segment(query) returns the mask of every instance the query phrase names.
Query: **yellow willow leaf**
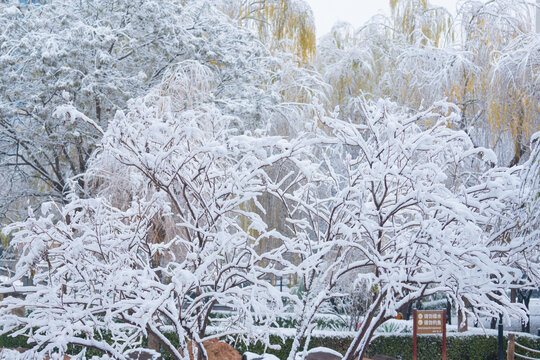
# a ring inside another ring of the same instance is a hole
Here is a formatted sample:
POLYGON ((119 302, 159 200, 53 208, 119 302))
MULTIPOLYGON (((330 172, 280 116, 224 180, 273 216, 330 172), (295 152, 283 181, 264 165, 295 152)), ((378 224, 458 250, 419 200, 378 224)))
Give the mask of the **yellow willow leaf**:
POLYGON ((0 239, 2 247, 7 248, 9 245, 10 236, 8 235, 6 235, 1 232, 0 233, 0 239))
POLYGON ((250 0, 237 4, 245 9, 242 11, 228 11, 227 14, 246 13, 252 15, 237 18, 240 24, 257 30, 262 41, 266 42, 272 50, 284 50, 296 54, 301 61, 305 62, 309 62, 315 54, 316 42, 315 27, 312 13, 307 4, 301 0, 250 0), (252 11, 254 7, 258 11, 252 11))

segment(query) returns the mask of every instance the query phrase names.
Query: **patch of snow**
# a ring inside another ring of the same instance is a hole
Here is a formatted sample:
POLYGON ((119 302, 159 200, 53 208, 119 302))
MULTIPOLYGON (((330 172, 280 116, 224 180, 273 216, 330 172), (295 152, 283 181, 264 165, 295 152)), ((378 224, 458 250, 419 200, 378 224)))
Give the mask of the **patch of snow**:
POLYGON ((244 356, 246 360, 279 360, 279 358, 274 355, 270 354, 263 354, 261 355, 249 352, 247 352, 243 354, 243 358, 244 356))
POLYGON ((332 349, 324 347, 317 347, 311 349, 307 352, 308 354, 316 352, 322 352, 334 355, 341 357, 343 356, 342 354, 332 349))

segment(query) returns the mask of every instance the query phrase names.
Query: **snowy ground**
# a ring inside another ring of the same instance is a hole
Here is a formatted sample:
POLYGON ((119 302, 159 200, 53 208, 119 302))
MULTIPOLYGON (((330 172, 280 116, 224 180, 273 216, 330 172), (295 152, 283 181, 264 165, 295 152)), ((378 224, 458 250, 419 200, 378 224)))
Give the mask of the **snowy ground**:
MULTIPOLYGON (((531 324, 531 331, 530 333, 534 335, 538 335, 538 331, 540 330, 540 298, 534 298, 530 300, 529 308, 530 312, 531 324)), ((513 320, 510 325, 503 323, 504 329, 511 331, 521 331, 521 325, 519 321, 513 320)), ((484 319, 484 326, 489 328, 490 324, 490 319, 484 319)))
MULTIPOLYGON (((10 280, 10 278, 9 277, 0 275, 0 286, 2 286, 4 284, 9 282, 10 280)), ((22 281, 18 280, 14 282, 13 285, 18 286, 23 286, 23 285, 22 281)))

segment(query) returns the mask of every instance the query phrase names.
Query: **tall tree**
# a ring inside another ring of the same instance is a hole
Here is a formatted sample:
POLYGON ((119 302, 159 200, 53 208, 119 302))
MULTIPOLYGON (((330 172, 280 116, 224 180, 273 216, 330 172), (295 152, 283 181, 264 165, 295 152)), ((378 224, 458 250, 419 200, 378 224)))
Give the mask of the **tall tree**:
POLYGON ((523 51, 531 48, 530 39, 534 32, 532 19, 533 3, 529 1, 511 0, 500 0, 485 3, 477 1, 465 1, 458 10, 458 22, 461 27, 461 47, 463 52, 475 65, 455 79, 449 92, 450 98, 461 106, 462 112, 462 121, 459 126, 470 133, 478 144, 494 148, 499 156, 505 163, 513 165, 517 164, 524 152, 530 136, 540 125, 540 121, 531 102, 538 90, 538 64, 530 61, 523 67, 510 65, 507 60, 514 57, 513 53, 519 48, 523 57, 518 61, 529 61, 523 51))
POLYGON ((227 13, 242 25, 256 30, 261 40, 270 46, 273 50, 295 54, 300 61, 309 62, 315 53, 316 43, 315 25, 312 11, 306 0, 261 0, 263 1, 251 0, 246 1, 238 0, 232 1, 224 1, 222 5, 227 13))
POLYGON ((392 12, 391 17, 377 16, 358 29, 354 29, 348 24, 336 24, 331 33, 322 38, 318 52, 318 65, 324 77, 333 87, 329 95, 331 106, 338 106, 345 118, 352 115, 348 107, 354 107, 353 101, 360 95, 372 98, 389 97, 406 106, 417 109, 423 104, 428 106, 422 98, 427 94, 441 97, 418 88, 415 75, 420 77, 427 72, 419 70, 417 75, 413 64, 403 65, 406 54, 414 54, 414 62, 432 61, 433 55, 423 56, 415 51, 428 55, 430 49, 440 47, 451 42, 453 36, 451 16, 447 10, 430 5, 427 1, 415 0, 390 1, 392 12))
POLYGON ((428 1, 414 0, 391 1, 393 10, 391 18, 378 17, 356 31, 341 26, 322 39, 319 49, 318 63, 325 80, 333 86, 329 96, 331 106, 338 106, 344 118, 351 117, 350 107, 358 95, 376 98, 389 97, 404 106, 417 110, 427 107, 444 97, 459 105, 461 117, 452 125, 470 135, 475 145, 493 148, 504 163, 514 165, 526 154, 530 135, 539 129, 540 121, 535 100, 538 96, 537 34, 533 32, 533 2, 520 0, 468 1, 461 3, 456 17, 452 18, 447 11, 429 5, 428 1))
POLYGON ((406 41, 411 44, 421 44, 425 45, 431 43, 437 47, 453 38, 452 23, 452 18, 448 10, 444 8, 431 5, 428 0, 390 0, 390 4, 392 15, 393 37, 405 37, 406 41))
MULTIPOLYGON (((0 164, 5 179, 13 184, 10 197, 3 198, 0 207, 0 219, 8 215, 9 211, 28 201, 36 203, 49 199, 64 201, 70 190, 68 184, 70 178, 84 172, 91 154, 101 135, 88 123, 56 117, 55 111, 58 106, 70 103, 104 129, 116 111, 125 108, 128 99, 142 95, 159 82, 164 72, 172 65, 187 59, 198 60, 212 68, 220 81, 214 92, 214 100, 226 113, 240 115, 249 124, 261 122, 261 114, 274 100, 260 85, 271 82, 272 73, 264 70, 274 65, 265 48, 251 32, 234 24, 215 5, 207 1, 119 1, 75 2, 62 0, 51 2, 29 2, 26 6, 15 0, 0 3, 0 62, 2 69, 0 85, 0 164)), ((83 178, 78 177, 79 188, 85 187, 83 178)))

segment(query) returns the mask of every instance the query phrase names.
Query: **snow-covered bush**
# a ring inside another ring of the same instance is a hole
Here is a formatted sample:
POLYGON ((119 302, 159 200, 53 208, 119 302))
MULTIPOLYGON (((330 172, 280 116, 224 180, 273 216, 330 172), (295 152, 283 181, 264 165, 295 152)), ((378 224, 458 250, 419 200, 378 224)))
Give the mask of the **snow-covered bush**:
MULTIPOLYGON (((490 150, 475 147, 465 132, 452 130, 449 126, 457 115, 452 106, 444 103, 411 115, 386 100, 372 103, 359 99, 356 119, 364 119, 363 124, 329 118, 325 119, 319 154, 321 161, 320 171, 312 176, 313 181, 293 194, 297 205, 290 214, 296 237, 306 243, 300 266, 305 291, 296 311, 301 319, 289 359, 293 358, 302 338, 309 335, 313 327, 312 317, 328 299, 344 296, 340 283, 367 288, 372 297, 356 336, 345 358, 352 360, 364 355, 374 331, 387 320, 396 316, 399 309, 425 296, 442 293, 452 298, 460 310, 473 316, 524 315, 523 308, 510 302, 506 292, 509 288, 537 284, 538 279, 518 285, 522 272, 516 265, 527 263, 529 250, 538 244, 522 237, 511 238, 504 236, 516 226, 516 219, 510 216, 519 190, 521 169, 489 168, 497 160, 490 150), (427 129, 424 124, 435 124, 427 129)), ((531 265, 538 269, 538 262, 531 265)))
MULTIPOLYGON (((30 213, 28 220, 8 227, 14 231, 14 243, 22 249, 16 278, 33 271, 35 286, 26 289, 26 299, 6 298, 0 308, 0 329, 26 335, 40 354, 65 351, 70 344, 96 349, 115 359, 127 359, 131 353, 144 349, 143 340, 148 337, 149 351, 164 349, 175 359, 186 359, 189 340, 199 345, 208 338, 207 328, 212 310, 216 304, 232 308, 231 316, 213 320, 216 327, 210 338, 232 334, 265 340, 267 334, 254 330, 254 326, 267 326, 273 323, 282 306, 281 293, 264 278, 278 271, 291 271, 283 253, 291 247, 286 238, 267 226, 256 212, 248 209, 260 207, 259 197, 276 195, 284 181, 267 176, 266 168, 292 162, 303 150, 303 143, 292 143, 277 137, 260 137, 241 134, 228 126, 231 120, 208 100, 215 81, 209 69, 196 62, 186 62, 166 77, 162 84, 145 97, 131 101, 127 112, 118 112, 105 131, 97 153, 87 174, 98 196, 84 199, 72 194, 69 203, 62 207, 49 203, 41 207, 41 215, 30 213), (278 238, 283 245, 264 252, 259 252, 261 241, 278 238), (176 348, 164 334, 172 330, 179 337, 180 349, 176 348), (15 316, 10 310, 23 306, 30 311, 26 317, 15 316)), ((74 109, 64 108, 64 115, 74 114, 74 109)), ((193 345, 193 351, 204 351, 203 347, 193 345)))

